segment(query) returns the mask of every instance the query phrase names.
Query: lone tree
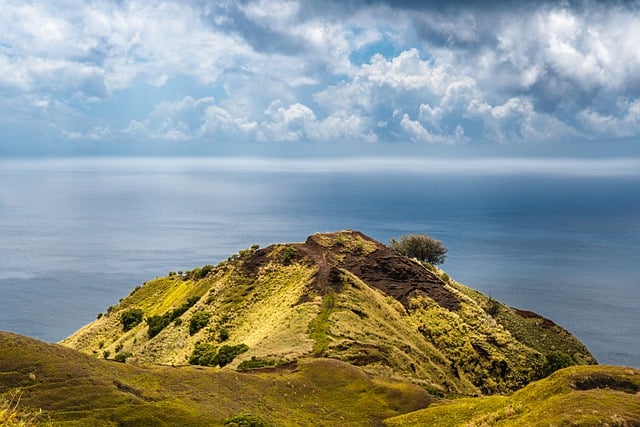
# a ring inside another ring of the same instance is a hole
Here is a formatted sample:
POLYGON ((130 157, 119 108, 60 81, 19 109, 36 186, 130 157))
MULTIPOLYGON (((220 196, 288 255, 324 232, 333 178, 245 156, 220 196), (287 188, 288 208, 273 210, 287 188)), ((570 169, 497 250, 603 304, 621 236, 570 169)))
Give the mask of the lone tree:
POLYGON ((389 247, 399 254, 414 258, 416 258, 421 261, 425 261, 435 265, 443 263, 446 257, 447 247, 443 246, 441 241, 435 239, 425 234, 411 234, 401 236, 398 241, 394 238, 391 239, 389 247))

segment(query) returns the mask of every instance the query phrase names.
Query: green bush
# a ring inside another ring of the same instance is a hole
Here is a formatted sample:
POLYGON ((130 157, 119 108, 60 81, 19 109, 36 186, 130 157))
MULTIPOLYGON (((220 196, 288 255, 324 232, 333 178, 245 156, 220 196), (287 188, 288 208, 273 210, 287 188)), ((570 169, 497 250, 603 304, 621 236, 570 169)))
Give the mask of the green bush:
POLYGON ((248 414, 242 414, 240 415, 235 415, 231 417, 224 420, 223 425, 227 427, 268 427, 271 425, 264 421, 261 417, 248 414))
POLYGON ((495 318, 500 312, 501 308, 501 304, 496 300, 491 297, 488 298, 486 312, 491 316, 495 318))
POLYGON ((195 346, 194 350, 188 360, 190 364, 205 366, 218 366, 222 367, 232 362, 236 356, 248 350, 248 346, 241 344, 234 346, 223 345, 217 353, 214 343, 204 343, 198 342, 195 346))
POLYGON ((166 326, 168 326, 171 321, 171 313, 166 313, 160 317, 159 315, 148 317, 146 321, 149 327, 147 333, 149 338, 152 338, 159 334, 166 326))
POLYGON ((430 263, 435 265, 442 264, 446 258, 447 248, 443 246, 441 241, 435 239, 425 234, 423 235, 417 234, 402 235, 399 240, 391 239, 389 247, 399 254, 430 263))
POLYGON ((144 314, 143 310, 138 308, 134 308, 126 311, 121 314, 121 322, 123 326, 123 329, 125 332, 128 331, 142 322, 144 314))
POLYGON ((201 329, 208 324, 210 317, 209 313, 203 311, 199 311, 194 313, 190 321, 189 327, 189 331, 190 335, 194 335, 196 333, 201 329))
POLYGON ((200 280, 205 278, 210 272, 214 271, 215 267, 216 266, 210 265, 205 265, 205 266, 191 270, 186 272, 185 275, 188 279, 195 280, 200 280))
POLYGON ((246 360, 240 363, 237 368, 239 370, 246 370, 255 369, 274 366, 277 362, 274 360, 257 358, 253 355, 250 360, 246 360))
POLYGON ((118 362, 124 363, 129 357, 133 356, 133 354, 129 352, 125 352, 123 353, 119 353, 115 355, 114 360, 118 362))
POLYGON ((217 363, 221 368, 232 362, 236 356, 247 351, 248 350, 248 346, 244 344, 240 344, 235 346, 231 346, 225 345, 220 348, 216 357, 217 363))
POLYGON ((148 333, 149 338, 152 338, 158 334, 174 320, 178 318, 199 301, 200 296, 192 296, 181 306, 160 316, 161 315, 152 316, 147 318, 146 321, 149 326, 148 333))
POLYGON ((294 259, 296 254, 296 250, 295 248, 291 246, 287 246, 282 253, 282 263, 285 265, 290 265, 294 259))
POLYGON ((219 331, 219 341, 222 342, 228 340, 229 336, 230 336, 229 331, 225 328, 224 328, 219 331))
POLYGON ((554 351, 544 355, 546 356, 546 361, 543 367, 543 377, 547 377, 557 370, 565 368, 574 365, 574 363, 570 356, 563 352, 559 351, 554 351))
POLYGON ((188 360, 189 364, 205 366, 217 366, 217 361, 216 357, 217 355, 215 345, 208 343, 204 343, 196 342, 194 350, 188 360))

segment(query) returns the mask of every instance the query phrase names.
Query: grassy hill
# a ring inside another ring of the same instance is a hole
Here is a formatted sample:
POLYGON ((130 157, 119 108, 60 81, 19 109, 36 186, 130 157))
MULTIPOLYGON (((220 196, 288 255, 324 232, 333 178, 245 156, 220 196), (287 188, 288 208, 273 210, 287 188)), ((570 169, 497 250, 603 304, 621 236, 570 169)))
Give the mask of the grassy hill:
POLYGON ((565 366, 595 364, 595 360, 578 340, 555 323, 529 311, 511 308, 451 279, 440 269, 397 254, 382 244, 358 232, 348 231, 311 235, 305 242, 281 244, 243 250, 215 266, 206 266, 148 281, 57 346, 9 333, 0 334, 0 408, 30 414, 41 409, 59 425, 270 425, 274 426, 333 425, 374 426, 431 425, 551 425, 580 424, 637 425, 639 372, 634 369, 592 366, 565 366))
POLYGON ((443 402, 415 412, 385 420, 384 425, 388 427, 431 426, 557 426, 561 425, 598 426, 640 426, 640 371, 631 368, 607 366, 576 366, 557 371, 549 377, 531 384, 509 396, 493 396, 478 398, 466 398, 443 402))
POLYGON ((452 280, 440 270, 396 254, 382 244, 355 231, 311 235, 304 243, 278 244, 262 249, 254 248, 242 251, 216 266, 208 266, 150 281, 135 290, 101 317, 63 341, 64 345, 101 358, 117 358, 139 363, 185 365, 194 360, 194 352, 216 351, 224 346, 247 350, 228 363, 231 368, 254 361, 253 365, 286 363, 317 356, 339 359, 381 375, 402 377, 428 388, 438 395, 468 395, 497 393, 515 390, 544 375, 549 356, 562 355, 572 364, 595 363, 587 349, 567 331, 535 314, 510 308, 452 280), (139 316, 125 326, 122 316, 139 316))
POLYGON ((433 400, 418 386, 395 380, 369 375, 359 368, 340 361, 321 358, 305 360, 285 367, 266 369, 244 373, 233 370, 187 366, 173 367, 152 365, 138 366, 95 358, 61 346, 48 344, 29 338, 2 332, 0 336, 0 394, 21 389, 20 408, 26 412, 45 411, 44 422, 50 417, 57 426, 204 426, 221 425, 232 417, 247 414, 259 417, 271 425, 286 426, 341 425, 377 425, 385 418, 425 407, 433 400))

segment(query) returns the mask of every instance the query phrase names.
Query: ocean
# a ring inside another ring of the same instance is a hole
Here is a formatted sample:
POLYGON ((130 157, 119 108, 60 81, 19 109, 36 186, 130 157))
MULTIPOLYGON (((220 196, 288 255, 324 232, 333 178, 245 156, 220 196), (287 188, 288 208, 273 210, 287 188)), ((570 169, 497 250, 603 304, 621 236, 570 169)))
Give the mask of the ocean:
POLYGON ((515 307, 535 311, 569 330, 585 343, 600 363, 640 367, 640 167, 624 160, 602 161, 487 159, 463 160, 439 159, 202 159, 94 158, 90 159, 0 160, 0 328, 55 343, 89 322, 145 281, 175 271, 220 262, 244 247, 302 240, 316 232, 355 229, 383 242, 406 233, 427 233, 443 242, 450 252, 442 267, 452 278, 515 307))

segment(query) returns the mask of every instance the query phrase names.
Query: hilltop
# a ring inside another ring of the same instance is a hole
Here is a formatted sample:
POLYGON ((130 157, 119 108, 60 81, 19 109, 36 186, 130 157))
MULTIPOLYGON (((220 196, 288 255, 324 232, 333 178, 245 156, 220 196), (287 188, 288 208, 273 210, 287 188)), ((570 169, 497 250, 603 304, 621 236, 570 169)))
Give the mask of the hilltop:
POLYGON ((216 266, 208 266, 150 281, 135 290, 105 314, 63 341, 64 345, 101 358, 177 366, 192 363, 210 364, 206 355, 225 346, 232 355, 224 360, 229 368, 282 365, 311 357, 326 357, 344 361, 378 375, 403 378, 425 387, 438 395, 472 395, 510 392, 544 376, 550 360, 561 354, 572 364, 596 363, 587 349, 572 335, 551 321, 533 313, 508 307, 454 281, 437 268, 397 254, 382 244, 356 231, 347 230, 335 233, 314 234, 302 243, 275 244, 262 249, 255 247, 242 251, 216 266), (126 327, 122 316, 134 317, 126 327))
POLYGON ((39 420, 65 426, 227 425, 280 426, 328 425, 362 426, 599 425, 640 425, 640 371, 631 368, 598 366, 586 348, 568 332, 550 320, 529 311, 511 308, 451 279, 441 269, 397 254, 386 246, 358 232, 349 230, 335 233, 314 234, 303 243, 287 243, 243 250, 215 266, 210 265, 148 281, 58 345, 0 331, 0 424, 12 426, 12 413, 43 413, 39 420), (9 399, 18 393, 19 408, 9 399))

